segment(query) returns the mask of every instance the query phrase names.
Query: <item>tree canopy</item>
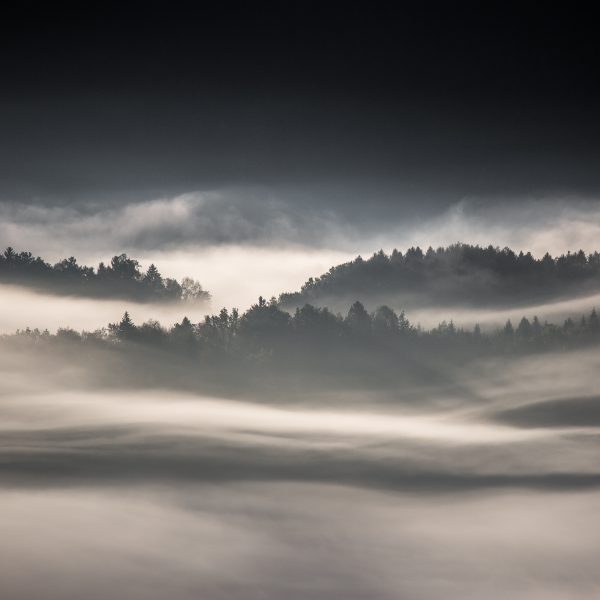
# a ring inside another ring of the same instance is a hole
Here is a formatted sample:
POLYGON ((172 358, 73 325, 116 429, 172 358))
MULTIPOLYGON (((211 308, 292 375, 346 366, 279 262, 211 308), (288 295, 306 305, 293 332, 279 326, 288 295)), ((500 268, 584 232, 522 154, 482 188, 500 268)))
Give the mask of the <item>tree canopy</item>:
POLYGON ((57 294, 74 295, 102 298, 121 298, 144 302, 207 302, 210 298, 210 294, 202 288, 200 283, 189 277, 184 278, 180 283, 174 279, 162 276, 156 266, 152 263, 144 273, 138 261, 123 254, 113 256, 108 265, 101 261, 96 270, 92 267, 79 265, 75 257, 66 258, 53 265, 27 251, 17 252, 10 246, 0 256, 0 282, 22 285, 57 294))
POLYGON ((459 305, 482 306, 497 306, 523 304, 600 291, 600 256, 598 252, 587 255, 581 250, 555 257, 549 255, 536 259, 529 253, 515 252, 509 248, 487 247, 464 244, 456 244, 425 251, 418 247, 409 248, 404 254, 396 249, 388 255, 382 249, 366 260, 359 256, 354 260, 334 267, 319 277, 309 279, 298 292, 280 294, 279 302, 282 307, 292 309, 307 303, 330 307, 348 303, 358 298, 373 307, 380 304, 388 304, 395 307, 459 305))

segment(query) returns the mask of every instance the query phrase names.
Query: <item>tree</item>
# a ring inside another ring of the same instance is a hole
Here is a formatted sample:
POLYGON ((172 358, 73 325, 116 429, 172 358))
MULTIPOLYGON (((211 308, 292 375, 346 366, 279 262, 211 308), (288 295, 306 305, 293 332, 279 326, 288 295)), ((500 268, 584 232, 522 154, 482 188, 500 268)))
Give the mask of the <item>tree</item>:
POLYGON ((82 337, 81 334, 69 327, 64 328, 58 328, 56 335, 57 339, 61 341, 68 342, 72 342, 81 341, 82 337))
POLYGON ((350 308, 345 321, 352 332, 359 335, 365 335, 369 333, 371 328, 371 318, 362 303, 357 300, 350 308))
POLYGON ((137 328, 136 339, 143 343, 158 346, 163 345, 167 338, 167 333, 158 321, 152 319, 145 322, 139 327, 137 328))
POLYGON ((183 277, 181 284, 181 296, 182 300, 190 302, 207 302, 210 298, 210 294, 202 288, 202 285, 197 281, 189 277, 183 277))
POLYGON ((332 313, 326 308, 321 308, 313 306, 309 304, 305 304, 302 308, 297 308, 292 321, 293 327, 299 338, 310 344, 318 343, 319 344, 332 342, 338 339, 341 332, 341 320, 332 313))
POLYGON ((516 333, 521 337, 527 339, 531 337, 532 331, 532 327, 530 321, 525 317, 523 317, 520 322, 517 328, 516 333))
POLYGON ((180 323, 176 323, 171 330, 171 339, 174 345, 178 348, 189 352, 195 350, 197 339, 196 341, 195 328, 187 316, 185 316, 180 323))
POLYGON ((75 279, 80 277, 82 273, 82 268, 77 263, 77 259, 73 256, 64 259, 58 263, 54 265, 54 270, 61 273, 61 274, 65 275, 71 279, 75 279))
POLYGON ((134 339, 136 331, 136 327, 129 315, 128 311, 125 311, 121 320, 118 324, 109 324, 109 329, 118 340, 122 341, 134 339))
POLYGON ((145 284, 153 290, 157 291, 163 289, 163 279, 157 268, 153 263, 148 268, 144 276, 143 280, 145 284))
POLYGON ((7 263, 11 263, 15 261, 16 255, 16 254, 13 248, 9 246, 7 248, 3 254, 4 258, 4 259, 7 263))
POLYGON ((128 258, 124 252, 123 254, 115 256, 111 259, 111 263, 110 268, 113 274, 117 277, 126 280, 140 280, 141 274, 138 260, 128 258))
POLYGON ((266 350, 270 350, 284 339, 289 328, 290 322, 290 315, 286 312, 279 309, 277 305, 273 304, 267 304, 264 298, 260 296, 257 304, 255 304, 244 314, 240 320, 240 334, 243 339, 256 349, 260 348, 266 350))
POLYGON ((373 329, 376 334, 394 334, 398 332, 399 328, 399 320, 397 315, 394 310, 385 305, 377 308, 372 319, 373 329))

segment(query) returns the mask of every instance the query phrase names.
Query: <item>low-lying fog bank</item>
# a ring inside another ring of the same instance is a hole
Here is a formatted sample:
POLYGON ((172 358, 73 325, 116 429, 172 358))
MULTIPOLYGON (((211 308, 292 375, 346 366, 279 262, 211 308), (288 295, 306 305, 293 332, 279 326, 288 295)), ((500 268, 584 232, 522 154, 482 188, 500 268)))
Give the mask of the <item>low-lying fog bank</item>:
POLYGON ((448 496, 421 496, 385 493, 327 484, 273 482, 258 484, 184 485, 146 487, 112 486, 43 490, 5 490, 0 499, 0 550, 3 597, 18 600, 43 597, 52 600, 88 599, 191 600, 261 600, 275 598, 360 600, 437 599, 593 600, 600 589, 597 559, 600 543, 597 534, 599 493, 535 492, 514 491, 448 496))
POLYGON ((3 356, 0 377, 0 513, 0 559, 3 597, 22 600, 38 597, 65 600, 106 598, 243 600, 271 598, 409 599, 486 598, 590 600, 600 594, 600 576, 595 564, 600 547, 600 473, 596 465, 600 444, 597 388, 600 354, 594 349, 482 361, 455 369, 453 383, 422 381, 419 386, 383 392, 340 390, 301 398, 296 391, 290 404, 285 387, 278 390, 282 402, 244 401, 157 389, 121 390, 90 387, 86 374, 27 360, 27 354, 3 356))
POLYGON ((69 296, 60 296, 38 292, 12 285, 0 285, 0 333, 12 333, 18 329, 29 327, 54 331, 62 327, 71 327, 75 329, 92 331, 111 322, 119 320, 125 310, 129 311, 142 321, 150 319, 158 319, 168 325, 179 321, 185 316, 199 321, 210 312, 210 306, 170 303, 138 303, 128 300, 110 299, 102 300, 69 296))
MULTIPOLYGON (((210 305, 138 303, 125 300, 101 300, 68 296, 57 296, 34 291, 13 285, 0 285, 0 334, 13 333, 18 329, 36 328, 53 332, 62 327, 92 331, 109 323, 118 321, 126 309, 138 323, 156 319, 167 327, 179 322, 186 316, 193 322, 201 321, 205 315, 216 312, 220 306, 214 299, 210 305)), ((503 325, 510 318, 515 324, 524 316, 531 318, 536 315, 540 320, 560 323, 567 318, 573 318, 589 311, 591 307, 600 307, 600 294, 567 300, 500 309, 480 309, 453 307, 420 308, 408 311, 407 315, 411 322, 427 328, 435 327, 442 321, 451 321, 458 327, 472 328, 476 323, 484 330, 490 330, 503 325)), ((246 309, 260 296, 260 289, 256 289, 258 295, 246 298, 237 308, 246 309)), ((404 310, 403 306, 391 306, 398 311, 404 310)), ((344 305, 344 313, 350 306, 344 305)))

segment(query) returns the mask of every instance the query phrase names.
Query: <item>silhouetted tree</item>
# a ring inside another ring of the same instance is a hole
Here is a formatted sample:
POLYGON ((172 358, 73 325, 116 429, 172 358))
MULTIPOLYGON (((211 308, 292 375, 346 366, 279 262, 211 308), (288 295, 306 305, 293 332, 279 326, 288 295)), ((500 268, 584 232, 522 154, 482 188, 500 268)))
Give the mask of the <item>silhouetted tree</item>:
POLYGON ((523 317, 520 322, 517 328, 516 333, 521 337, 527 339, 531 337, 532 333, 532 327, 530 321, 525 317, 523 317))
POLYGON ((189 277, 182 278, 181 287, 181 298, 186 301, 206 301, 210 299, 210 294, 202 288, 202 285, 197 281, 189 277))
POLYGON ((371 319, 363 304, 357 300, 350 308, 345 321, 351 331, 356 334, 363 335, 368 334, 371 328, 371 319))
POLYGON ((397 314, 390 308, 386 306, 381 306, 376 309, 372 319, 373 329, 376 334, 394 334, 398 332, 399 328, 399 320, 397 314))
POLYGON ((181 323, 176 323, 171 330, 171 340, 174 346, 180 350, 189 352, 193 352, 196 348, 197 344, 197 338, 195 334, 195 328, 187 316, 182 319, 181 323))
POLYGON ((163 288, 163 279, 160 273, 155 265, 151 264, 148 268, 146 273, 144 276, 144 283, 154 290, 158 290, 163 288))
POLYGON ((133 322, 129 315, 128 311, 125 311, 121 320, 118 324, 109 324, 109 330, 114 334, 118 340, 125 341, 132 340, 135 336, 136 331, 136 327, 133 322))
POLYGON ((112 257, 110 265, 110 269, 116 277, 127 280, 140 280, 141 274, 138 260, 130 259, 125 253, 112 257))

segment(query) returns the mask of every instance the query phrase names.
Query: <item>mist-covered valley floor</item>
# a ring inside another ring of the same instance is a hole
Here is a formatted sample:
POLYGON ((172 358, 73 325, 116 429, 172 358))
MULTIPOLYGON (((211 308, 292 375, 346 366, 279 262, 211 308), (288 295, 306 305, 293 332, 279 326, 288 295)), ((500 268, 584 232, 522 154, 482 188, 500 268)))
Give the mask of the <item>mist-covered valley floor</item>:
MULTIPOLYGON (((128 353, 111 358, 113 350, 77 350, 59 340, 39 351, 10 337, 3 340, 0 380, 1 461, 0 552, 3 597, 14 599, 136 598, 145 599, 382 598, 438 599, 445 598, 589 599, 600 593, 596 556, 600 548, 600 472, 596 466, 600 443, 600 397, 596 394, 600 356, 596 346, 431 362, 428 372, 410 369, 390 386, 327 384, 311 381, 310 372, 285 373, 244 391, 237 385, 212 386, 213 393, 178 388, 166 375, 161 386, 151 376, 152 362, 145 364, 151 386, 138 376, 127 379, 128 353)), ((136 365, 152 359, 142 352, 136 365)))

